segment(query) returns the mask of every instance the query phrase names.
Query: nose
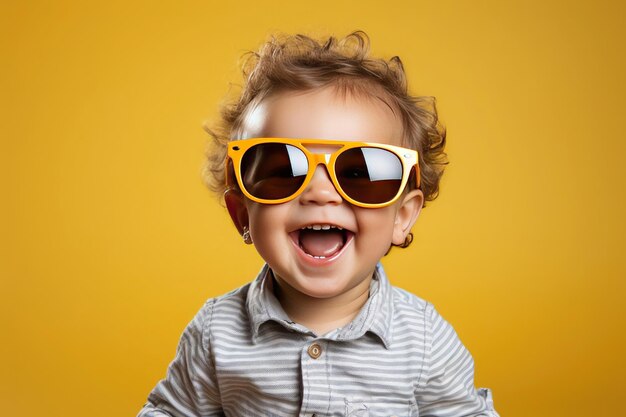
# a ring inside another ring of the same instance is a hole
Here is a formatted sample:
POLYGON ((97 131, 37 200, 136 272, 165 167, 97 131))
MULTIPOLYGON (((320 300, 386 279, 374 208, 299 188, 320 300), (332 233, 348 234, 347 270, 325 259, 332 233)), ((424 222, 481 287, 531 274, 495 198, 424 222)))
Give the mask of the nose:
POLYGON ((315 170, 312 178, 300 197, 301 204, 315 204, 319 205, 330 204, 339 204, 344 200, 337 191, 334 186, 324 165, 318 165, 315 170))

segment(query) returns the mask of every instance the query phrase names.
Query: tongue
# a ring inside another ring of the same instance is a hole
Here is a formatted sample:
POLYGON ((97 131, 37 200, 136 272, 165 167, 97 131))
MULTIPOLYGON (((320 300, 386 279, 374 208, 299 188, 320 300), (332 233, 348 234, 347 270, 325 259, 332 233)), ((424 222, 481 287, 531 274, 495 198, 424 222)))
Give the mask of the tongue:
POLYGON ((305 229, 300 231, 299 243, 305 252, 313 256, 319 256, 328 257, 340 250, 344 243, 343 234, 340 230, 334 229, 323 231, 318 231, 309 229, 305 229))

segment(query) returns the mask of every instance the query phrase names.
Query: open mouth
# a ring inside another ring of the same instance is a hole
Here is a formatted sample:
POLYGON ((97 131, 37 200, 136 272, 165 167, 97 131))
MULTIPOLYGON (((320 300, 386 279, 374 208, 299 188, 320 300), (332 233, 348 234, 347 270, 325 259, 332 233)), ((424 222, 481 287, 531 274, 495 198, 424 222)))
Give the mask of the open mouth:
POLYGON ((353 233, 338 226, 327 224, 313 224, 306 226, 291 233, 291 236, 294 241, 305 254, 314 258, 321 259, 329 258, 339 253, 353 235, 353 233))

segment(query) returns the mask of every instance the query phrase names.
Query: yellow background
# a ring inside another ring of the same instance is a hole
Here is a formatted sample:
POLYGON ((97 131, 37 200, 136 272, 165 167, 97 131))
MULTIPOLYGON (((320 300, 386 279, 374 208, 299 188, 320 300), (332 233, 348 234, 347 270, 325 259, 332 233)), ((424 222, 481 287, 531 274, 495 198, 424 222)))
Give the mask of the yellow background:
POLYGON ((57 1, 4 2, 0 8, 1 87, 0 210, 0 305, 1 335, 0 413, 4 416, 134 416, 173 357, 180 332, 205 300, 252 280, 262 262, 256 253, 241 242, 223 209, 201 183, 200 174, 206 137, 200 126, 215 115, 230 82, 238 82, 237 58, 246 50, 255 48, 273 31, 344 35, 357 28, 370 34, 375 55, 403 57, 414 94, 436 95, 449 135, 449 164, 440 198, 425 209, 415 229, 416 241, 408 251, 395 250, 384 261, 393 282, 433 302, 454 326, 476 359, 476 383, 493 388, 496 406, 503 417, 546 416, 617 416, 623 413, 624 365, 626 163, 625 116, 625 5, 618 1, 365 1, 343 2, 237 1, 230 4, 207 1, 112 1, 101 2, 57 1))

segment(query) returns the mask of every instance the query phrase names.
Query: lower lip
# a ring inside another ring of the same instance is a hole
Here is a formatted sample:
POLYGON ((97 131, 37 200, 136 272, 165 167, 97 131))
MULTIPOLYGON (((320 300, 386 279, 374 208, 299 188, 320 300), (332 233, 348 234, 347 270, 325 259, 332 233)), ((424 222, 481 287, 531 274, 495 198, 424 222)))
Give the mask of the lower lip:
POLYGON ((308 254, 299 246, 298 242, 291 238, 292 244, 293 244, 300 259, 302 259, 305 264, 315 267, 320 267, 327 266, 332 263, 336 261, 352 243, 354 237, 354 233, 349 233, 345 243, 340 250, 331 256, 323 258, 316 258, 308 254))

